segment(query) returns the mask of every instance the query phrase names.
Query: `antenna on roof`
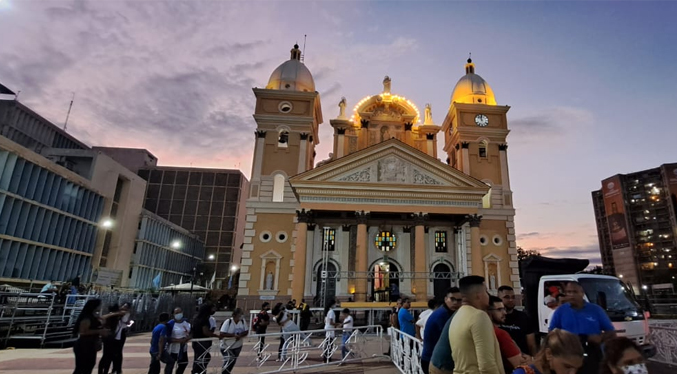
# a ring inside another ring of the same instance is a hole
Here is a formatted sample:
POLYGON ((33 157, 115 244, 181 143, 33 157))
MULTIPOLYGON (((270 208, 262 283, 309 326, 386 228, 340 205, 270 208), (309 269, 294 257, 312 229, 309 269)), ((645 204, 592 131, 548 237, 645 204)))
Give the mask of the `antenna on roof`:
POLYGON ((304 34, 304 41, 302 53, 301 60, 301 62, 303 62, 305 57, 305 53, 306 43, 307 36, 308 35, 304 34))
POLYGON ((72 97, 67 114, 64 124, 64 126, 63 130, 66 131, 67 129, 67 125, 71 111, 73 105, 75 94, 73 91, 72 97))

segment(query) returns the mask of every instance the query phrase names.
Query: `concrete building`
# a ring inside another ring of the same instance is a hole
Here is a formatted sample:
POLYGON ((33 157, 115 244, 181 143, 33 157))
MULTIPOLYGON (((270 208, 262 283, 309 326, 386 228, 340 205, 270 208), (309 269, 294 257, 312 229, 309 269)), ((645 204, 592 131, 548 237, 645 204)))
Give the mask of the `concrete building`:
POLYGON ((106 205, 106 199, 103 193, 92 185, 91 181, 5 138, 0 136, 0 282, 25 283, 54 280, 63 282, 81 274, 85 280, 90 278, 92 259, 101 245, 100 224, 106 205))
POLYGON ((461 276, 471 274, 484 276, 492 293, 501 285, 520 286, 519 279, 512 198, 507 162, 508 106, 498 105, 493 92, 486 81, 475 73, 475 65, 469 59, 464 74, 452 90, 446 117, 440 126, 434 123, 429 104, 421 113, 415 104, 392 89, 392 80, 385 76, 382 91, 358 101, 351 112, 346 112, 346 99, 340 100, 338 116, 329 121, 334 133, 332 154, 329 159, 316 163, 314 150, 319 141, 318 130, 324 119, 319 96, 311 73, 302 60, 298 46, 293 47, 290 58, 273 71, 265 88, 254 88, 256 132, 251 185, 247 202, 247 219, 237 302, 255 306, 261 300, 287 301, 292 298, 321 305, 328 299, 354 300, 353 306, 386 306, 400 295, 413 296, 418 303, 441 295, 461 276), (438 160, 437 137, 444 135, 447 164, 438 160))
POLYGON ((111 147, 104 147, 96 146, 91 148, 96 151, 100 151, 106 154, 117 162, 136 174, 139 169, 157 166, 158 159, 151 153, 145 149, 111 147))
POLYGON ((205 281, 215 277, 214 288, 222 290, 228 287, 227 279, 239 270, 240 248, 243 238, 245 215, 244 202, 248 189, 248 182, 240 170, 173 167, 158 166, 158 167, 140 169, 138 174, 148 181, 144 208, 169 221, 197 235, 205 244, 205 281))
POLYGON ((78 149, 88 149, 89 147, 69 134, 60 127, 55 125, 23 104, 16 100, 6 100, 0 99, 0 135, 36 153, 42 153, 44 149, 55 148, 78 149))
POLYGON ((640 290, 652 293, 673 293, 677 271, 677 214, 677 162, 654 168, 627 174, 619 174, 603 180, 601 189, 592 193, 594 209, 603 264, 607 270, 612 271, 639 292, 640 290))
POLYGON ((141 214, 141 218, 130 272, 128 276, 130 277, 129 287, 137 289, 149 289, 154 287, 153 280, 160 276, 159 287, 189 282, 193 275, 193 269, 204 260, 204 245, 197 236, 179 226, 168 221, 144 209, 141 214))
POLYGON ((68 169, 89 180, 90 185, 102 194, 105 198, 101 221, 104 232, 99 239, 97 249, 93 254, 92 263, 93 269, 99 273, 106 272, 108 278, 117 278, 114 284, 121 287, 127 287, 129 283, 129 272, 138 229, 146 187, 146 181, 102 152, 93 150, 61 149, 51 148, 43 152, 45 157, 58 164, 63 165, 68 169))

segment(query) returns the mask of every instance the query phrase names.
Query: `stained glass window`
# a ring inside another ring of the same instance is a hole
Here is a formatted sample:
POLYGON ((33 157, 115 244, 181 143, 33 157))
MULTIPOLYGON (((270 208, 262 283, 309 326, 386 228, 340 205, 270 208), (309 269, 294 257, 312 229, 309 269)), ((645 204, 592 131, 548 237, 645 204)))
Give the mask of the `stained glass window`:
POLYGON ((330 251, 334 251, 335 249, 335 229, 330 228, 326 226, 323 230, 323 250, 330 251))
POLYGON ((396 245, 396 240, 397 240, 395 235, 389 231, 380 231, 376 238, 375 243, 376 247, 382 251, 386 252, 390 251, 394 249, 396 245))
POLYGON ((447 243, 446 232, 444 231, 436 231, 435 234, 435 251, 438 252, 447 252, 447 243))

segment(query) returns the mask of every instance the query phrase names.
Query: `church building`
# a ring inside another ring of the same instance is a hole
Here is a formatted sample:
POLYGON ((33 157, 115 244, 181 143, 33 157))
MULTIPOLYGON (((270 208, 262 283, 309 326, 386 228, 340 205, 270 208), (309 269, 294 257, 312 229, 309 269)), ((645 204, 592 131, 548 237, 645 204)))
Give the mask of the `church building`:
POLYGON ((261 300, 286 302, 291 298, 321 307, 328 299, 359 302, 390 302, 403 295, 420 302, 443 295, 460 277, 471 274, 484 276, 492 293, 501 285, 519 286, 513 207, 507 156, 508 106, 497 105, 492 89, 475 71, 475 64, 468 58, 465 71, 452 92, 447 114, 442 124, 433 123, 429 104, 421 113, 414 103, 391 90, 391 79, 385 76, 382 92, 363 98, 349 113, 345 97, 338 105, 338 116, 328 121, 333 130, 333 152, 328 160, 315 164, 315 148, 319 142, 318 129, 324 123, 320 97, 311 73, 302 61, 301 50, 295 44, 290 58, 274 70, 265 88, 254 88, 256 132, 239 286, 238 303, 247 308, 257 308, 261 300), (440 135, 445 139, 441 153, 437 146, 440 135))

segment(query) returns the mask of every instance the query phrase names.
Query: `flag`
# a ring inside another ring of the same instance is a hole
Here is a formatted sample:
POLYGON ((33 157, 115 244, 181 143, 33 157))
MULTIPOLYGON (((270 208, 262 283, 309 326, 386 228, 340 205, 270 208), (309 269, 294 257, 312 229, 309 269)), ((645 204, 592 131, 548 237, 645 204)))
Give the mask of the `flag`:
POLYGON ((161 288, 160 287, 161 281, 161 273, 157 273, 159 274, 154 278, 152 282, 153 282, 153 287, 157 289, 161 288))
POLYGON ((231 289, 232 288, 232 284, 233 276, 232 274, 229 278, 228 287, 228 289, 231 289))
POLYGON ((179 284, 183 284, 183 278, 181 275, 179 284))
POLYGON ((214 272, 209 284, 209 288, 212 289, 213 289, 213 287, 215 280, 215 272, 214 272))

